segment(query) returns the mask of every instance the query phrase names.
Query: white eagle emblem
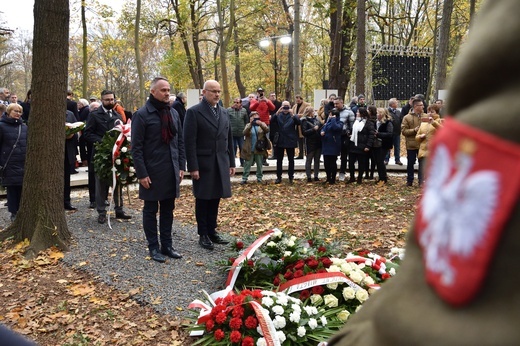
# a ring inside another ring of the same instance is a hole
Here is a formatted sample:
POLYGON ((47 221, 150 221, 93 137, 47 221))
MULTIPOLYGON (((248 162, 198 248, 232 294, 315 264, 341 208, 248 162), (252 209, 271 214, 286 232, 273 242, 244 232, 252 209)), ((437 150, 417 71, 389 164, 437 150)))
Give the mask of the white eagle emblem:
POLYGON ((453 164, 448 148, 440 143, 433 155, 426 183, 423 197, 420 203, 423 220, 426 225, 423 232, 419 237, 419 241, 424 250, 424 257, 427 269, 440 275, 442 284, 449 287, 453 284, 456 273, 450 262, 452 256, 468 257, 472 255, 479 244, 486 241, 486 234, 493 216, 497 207, 499 188, 499 173, 489 170, 471 171, 474 162, 474 158, 469 151, 463 148, 456 154, 453 164))

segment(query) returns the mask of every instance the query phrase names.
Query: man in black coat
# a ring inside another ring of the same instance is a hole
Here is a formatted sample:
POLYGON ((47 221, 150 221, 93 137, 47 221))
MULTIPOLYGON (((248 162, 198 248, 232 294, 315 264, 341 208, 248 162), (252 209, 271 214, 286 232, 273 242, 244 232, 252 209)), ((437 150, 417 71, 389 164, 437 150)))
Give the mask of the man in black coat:
MULTIPOLYGON (((76 163, 76 156, 77 134, 72 134, 66 138, 65 143, 64 168, 64 208, 67 210, 74 210, 78 209, 71 204, 71 196, 70 198, 71 187, 70 183, 71 169, 72 165, 76 163)), ((65 121, 68 123, 75 123, 77 120, 72 112, 67 110, 66 113, 66 117, 65 121)))
POLYGON ((180 183, 183 179, 186 162, 181 123, 178 113, 169 106, 170 84, 165 78, 157 77, 151 83, 149 98, 145 105, 134 114, 132 122, 132 154, 136 171, 136 175, 139 180, 139 198, 144 200, 143 215, 143 226, 151 258, 158 262, 165 262, 166 256, 177 259, 183 257, 173 248, 172 239, 173 211, 175 206, 175 198, 180 196, 180 183), (160 206, 159 230, 160 236, 160 249, 157 231, 157 223, 156 216, 160 206))
POLYGON ((203 90, 203 98, 201 102, 187 110, 184 126, 184 132, 187 166, 193 181, 193 192, 196 199, 195 209, 199 238, 199 243, 203 248, 211 250, 215 247, 212 243, 224 244, 229 243, 216 233, 219 202, 221 198, 231 197, 231 187, 230 176, 235 175, 235 163, 230 122, 226 109, 219 105, 221 90, 220 84, 214 80, 209 80, 204 83, 203 90))
MULTIPOLYGON (((103 90, 101 94, 101 107, 91 113, 88 119, 84 132, 85 139, 90 143, 94 143, 101 142, 106 132, 112 129, 117 125, 116 121, 119 120, 122 124, 122 116, 113 110, 115 103, 115 95, 113 91, 103 90)), ((107 199, 109 185, 102 181, 96 173, 95 182, 96 208, 98 212, 98 222, 102 224, 106 222, 106 207, 105 202, 107 199)), ((115 191, 113 191, 115 204, 116 219, 131 219, 131 216, 124 213, 123 209, 122 188, 120 184, 116 184, 115 191)), ((95 151, 94 149, 91 158, 94 158, 95 151)))
POLYGON ((184 120, 186 112, 186 105, 187 97, 185 93, 181 92, 179 93, 178 93, 175 100, 172 105, 172 108, 178 113, 181 123, 181 127, 184 123, 184 120))

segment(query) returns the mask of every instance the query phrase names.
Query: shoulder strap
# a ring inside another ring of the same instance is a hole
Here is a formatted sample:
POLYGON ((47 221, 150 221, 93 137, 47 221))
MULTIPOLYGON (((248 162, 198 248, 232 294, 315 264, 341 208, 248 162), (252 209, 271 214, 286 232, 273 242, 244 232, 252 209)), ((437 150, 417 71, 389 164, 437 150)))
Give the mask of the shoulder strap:
POLYGON ((18 135, 16 140, 11 151, 8 156, 3 166, 4 170, 7 165, 19 141, 21 133, 21 128, 22 124, 20 124, 18 128, 18 135))

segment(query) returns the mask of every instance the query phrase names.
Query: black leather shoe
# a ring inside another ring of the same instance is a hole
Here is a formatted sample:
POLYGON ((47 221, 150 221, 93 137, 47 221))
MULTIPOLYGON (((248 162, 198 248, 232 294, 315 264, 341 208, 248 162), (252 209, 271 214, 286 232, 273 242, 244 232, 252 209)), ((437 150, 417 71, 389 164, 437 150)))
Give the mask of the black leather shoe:
POLYGON ((220 234, 215 233, 208 236, 211 241, 212 242, 218 244, 229 244, 229 241, 226 240, 219 235, 220 234))
POLYGON ((155 249, 150 251, 150 255, 151 259, 160 263, 162 263, 166 262, 166 258, 164 255, 160 253, 158 249, 155 249))
POLYGON ((102 224, 106 223, 107 219, 106 214, 99 214, 98 219, 98 223, 102 224))
POLYGON ((162 254, 175 259, 179 259, 182 258, 182 255, 176 251, 173 247, 168 247, 166 248, 161 250, 161 252, 162 254))
POLYGON ((128 220, 132 218, 132 216, 125 214, 123 210, 122 212, 116 212, 116 219, 123 219, 128 220))
POLYGON ((94 202, 90 202, 89 208, 91 209, 95 209, 96 207, 96 203, 94 202))
POLYGON ((278 178, 275 180, 275 184, 280 184, 281 182, 281 178, 278 178))
POLYGON ((199 245, 204 248, 209 250, 213 250, 214 248, 214 246, 212 242, 208 236, 206 235, 201 235, 199 239, 199 245))
POLYGON ((70 203, 66 203, 65 205, 64 203, 64 209, 67 210, 77 210, 77 208, 76 207, 71 205, 70 203))

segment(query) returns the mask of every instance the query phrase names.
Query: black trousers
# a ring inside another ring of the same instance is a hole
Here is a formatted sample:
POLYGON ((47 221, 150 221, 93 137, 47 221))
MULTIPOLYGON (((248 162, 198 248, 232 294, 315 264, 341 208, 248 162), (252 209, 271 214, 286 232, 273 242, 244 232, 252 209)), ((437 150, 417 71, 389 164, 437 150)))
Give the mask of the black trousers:
POLYGON ((175 205, 174 197, 160 201, 144 201, 143 214, 143 226, 148 245, 149 250, 159 250, 159 238, 160 236, 160 244, 162 248, 172 247, 172 236, 173 212, 175 205), (157 213, 159 210, 160 205, 159 226, 159 237, 157 231, 157 213))
POLYGON ((336 180, 337 166, 337 156, 331 155, 324 155, 324 166, 327 177, 327 182, 334 184, 336 180))
POLYGON ((91 203, 96 201, 95 194, 95 174, 93 160, 94 162, 92 147, 93 149, 93 144, 91 143, 87 143, 88 157, 88 182, 89 198, 89 202, 92 202, 91 203))
POLYGON ((349 154, 349 167, 350 179, 354 179, 355 175, 355 164, 357 160, 358 166, 358 179, 362 179, 367 165, 369 153, 353 153, 352 150, 349 154))
POLYGON ((18 185, 14 186, 7 186, 6 188, 7 200, 8 211, 14 215, 16 215, 19 209, 22 193, 22 185, 18 185))
POLYGON ((195 209, 198 233, 200 235, 212 235, 216 233, 218 212, 220 198, 216 199, 212 199, 208 200, 196 198, 195 209))
POLYGON ((70 204, 71 200, 70 194, 71 192, 70 178, 71 176, 71 170, 70 168, 71 164, 68 159, 68 155, 66 154, 65 153, 64 166, 64 204, 70 204))
POLYGON ((285 148, 275 147, 275 154, 277 162, 277 166, 276 170, 277 178, 281 179, 283 167, 284 149, 287 154, 288 160, 288 175, 289 179, 293 179, 294 177, 294 162, 295 148, 285 148))
POLYGON ((378 176, 380 181, 385 181, 387 180, 387 176, 386 167, 384 164, 384 160, 386 155, 387 149, 383 149, 382 147, 374 147, 371 149, 372 153, 373 163, 371 167, 370 176, 373 177, 374 175, 375 168, 377 167, 378 176))
POLYGON ((346 173, 347 169, 348 156, 349 152, 350 141, 348 136, 341 136, 342 144, 341 148, 340 163, 340 173, 346 173))

